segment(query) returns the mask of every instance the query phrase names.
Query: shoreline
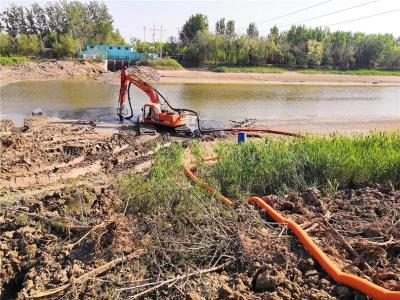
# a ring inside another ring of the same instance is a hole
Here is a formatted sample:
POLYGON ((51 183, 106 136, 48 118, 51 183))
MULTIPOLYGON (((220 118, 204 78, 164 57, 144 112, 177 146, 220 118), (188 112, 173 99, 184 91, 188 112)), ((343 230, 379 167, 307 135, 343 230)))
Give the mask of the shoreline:
POLYGON ((213 83, 218 84, 272 84, 303 85, 358 85, 362 86, 366 85, 370 86, 374 85, 381 86, 400 86, 400 76, 354 75, 332 74, 303 74, 295 72, 273 73, 220 73, 209 71, 184 69, 186 70, 159 70, 160 76, 160 83, 190 83, 209 84, 213 83))
MULTIPOLYGON (((158 74, 160 79, 157 83, 166 84, 183 84, 187 83, 194 84, 254 84, 277 85, 281 84, 288 85, 326 85, 349 86, 353 85, 364 86, 400 86, 400 76, 370 75, 319 74, 304 74, 293 71, 281 73, 219 73, 207 70, 196 68, 191 69, 175 70, 154 70, 158 74)), ((28 80, 49 80, 80 79, 84 80, 89 79, 112 84, 119 83, 119 72, 114 72, 106 71, 103 65, 89 62, 69 61, 45 61, 43 62, 30 62, 13 66, 2 66, 0 69, 0 86, 2 87, 8 84, 28 80)))

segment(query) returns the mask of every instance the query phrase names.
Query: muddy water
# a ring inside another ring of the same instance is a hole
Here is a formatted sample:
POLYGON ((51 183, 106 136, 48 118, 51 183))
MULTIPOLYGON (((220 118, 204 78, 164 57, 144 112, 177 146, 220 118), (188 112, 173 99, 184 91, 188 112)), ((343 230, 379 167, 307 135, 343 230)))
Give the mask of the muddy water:
MULTIPOLYGON (((339 120, 346 119, 363 121, 368 120, 391 120, 400 118, 400 87, 366 86, 270 85, 194 84, 161 84, 156 87, 166 96, 175 107, 191 108, 199 112, 203 118, 213 120, 240 120, 246 118, 255 118, 261 120, 303 120, 307 121, 320 120, 339 120)), ((27 81, 10 84, 2 87, 1 92, 0 106, 1 110, 0 119, 12 119, 19 124, 34 109, 41 108, 45 114, 65 118, 88 120, 116 120, 115 111, 119 87, 91 81, 27 81)), ((148 100, 144 93, 132 87, 133 108, 136 113, 140 113, 140 108, 148 100)))

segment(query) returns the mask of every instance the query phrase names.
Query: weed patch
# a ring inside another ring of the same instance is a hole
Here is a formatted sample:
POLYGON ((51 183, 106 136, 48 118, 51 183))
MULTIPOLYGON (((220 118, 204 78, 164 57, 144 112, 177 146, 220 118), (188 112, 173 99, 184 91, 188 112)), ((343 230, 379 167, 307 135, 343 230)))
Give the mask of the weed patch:
POLYGON ((156 69, 163 70, 178 70, 183 68, 181 64, 175 60, 170 58, 165 58, 163 59, 159 59, 159 60, 143 62, 143 63, 141 64, 150 66, 156 69))
POLYGON ((30 61, 31 60, 27 57, 12 56, 10 57, 0 57, 0 65, 13 65, 22 63, 30 61))
POLYGON ((212 68, 213 73, 214 72, 223 73, 229 72, 234 73, 283 73, 285 70, 283 68, 269 67, 261 67, 255 66, 251 67, 239 66, 219 66, 212 68))
POLYGON ((242 145, 219 145, 217 149, 219 160, 215 166, 214 175, 218 181, 223 193, 230 194, 237 194, 239 188, 242 193, 261 195, 276 193, 285 193, 314 186, 325 187, 332 193, 339 188, 355 188, 364 186, 374 182, 383 183, 390 181, 394 186, 400 186, 400 132, 394 133, 372 133, 366 136, 356 136, 352 137, 335 135, 328 137, 312 137, 305 139, 285 139, 275 140, 267 139, 261 143, 250 142, 242 145))

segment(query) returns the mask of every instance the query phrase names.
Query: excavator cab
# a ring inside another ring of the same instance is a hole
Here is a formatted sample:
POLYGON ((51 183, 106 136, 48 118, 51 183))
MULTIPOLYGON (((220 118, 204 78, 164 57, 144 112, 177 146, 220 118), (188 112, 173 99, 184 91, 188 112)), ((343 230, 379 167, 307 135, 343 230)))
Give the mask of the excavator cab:
POLYGON ((169 110, 161 110, 161 104, 151 103, 146 103, 143 108, 143 114, 142 121, 146 123, 150 123, 158 125, 161 125, 169 127, 173 127, 173 128, 185 125, 187 121, 187 117, 186 114, 180 114, 175 111, 169 110))

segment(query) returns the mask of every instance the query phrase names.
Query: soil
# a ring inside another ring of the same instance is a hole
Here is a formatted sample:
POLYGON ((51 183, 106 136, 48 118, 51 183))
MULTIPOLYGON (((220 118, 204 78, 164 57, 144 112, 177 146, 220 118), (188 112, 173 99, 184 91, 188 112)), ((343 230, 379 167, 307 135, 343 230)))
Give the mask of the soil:
POLYGON ((107 71, 106 65, 102 63, 78 61, 56 60, 51 60, 47 61, 33 61, 15 65, 13 66, 0 66, 0 86, 13 82, 24 80, 46 80, 57 79, 80 78, 84 79, 89 78, 97 78, 102 73, 107 71))
MULTIPOLYGON (((128 173, 145 174, 149 171, 154 155, 158 149, 183 140, 176 140, 168 135, 137 135, 131 124, 104 130, 102 124, 69 122, 45 117, 27 118, 24 128, 18 128, 10 121, 0 121, 0 156, 1 160, 0 179, 0 287, 2 299, 22 299, 53 288, 67 286, 61 293, 53 294, 53 298, 111 299, 129 297, 130 290, 121 289, 160 280, 152 278, 140 260, 133 259, 109 268, 81 284, 81 276, 115 259, 146 251, 156 238, 148 228, 150 223, 158 220, 146 220, 142 223, 132 215, 123 213, 125 206, 118 191, 118 177, 128 173)), ((364 295, 352 289, 334 282, 319 266, 291 233, 251 206, 243 203, 236 210, 236 220, 232 232, 232 241, 240 246, 234 258, 236 262, 220 270, 189 278, 147 295, 151 298, 197 299, 367 299, 364 295)), ((366 278, 387 289, 400 290, 400 224, 398 214, 400 210, 400 191, 389 184, 376 185, 356 190, 340 190, 329 195, 315 188, 283 196, 273 196, 271 202, 277 209, 303 226, 312 238, 333 261, 345 271, 366 278), (338 236, 342 236, 354 251, 350 251, 338 236)), ((203 143, 212 143, 221 139, 233 139, 228 135, 214 136, 203 138, 203 143)))
MULTIPOLYGON (((196 68, 180 70, 155 70, 149 67, 141 66, 141 74, 147 76, 147 80, 152 79, 161 83, 197 83, 242 84, 291 84, 314 85, 379 85, 400 86, 400 76, 371 76, 331 74, 303 74, 295 72, 285 72, 280 74, 272 73, 218 73, 207 70, 207 68, 196 68)), ((102 82, 119 84, 119 72, 108 72, 105 63, 49 60, 50 61, 33 61, 9 67, 0 66, 0 85, 4 85, 12 82, 24 80, 36 80, 65 79, 74 77, 87 78, 95 78, 102 82)))
POLYGON ((391 85, 396 86, 400 85, 400 76, 371 76, 331 74, 303 74, 295 72, 273 73, 218 73, 202 69, 187 69, 183 70, 159 70, 161 83, 201 83, 238 84, 290 84, 313 85, 391 85))

